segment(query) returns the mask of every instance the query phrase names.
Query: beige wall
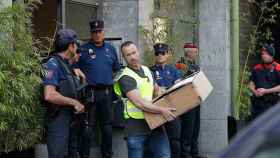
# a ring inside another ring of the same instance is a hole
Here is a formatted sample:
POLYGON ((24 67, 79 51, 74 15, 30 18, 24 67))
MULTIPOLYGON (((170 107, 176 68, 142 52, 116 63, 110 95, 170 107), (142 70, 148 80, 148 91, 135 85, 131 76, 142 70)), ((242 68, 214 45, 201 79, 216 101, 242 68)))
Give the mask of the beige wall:
POLYGON ((154 2, 151 0, 139 0, 138 3, 139 3, 138 12, 139 21, 139 25, 145 27, 147 29, 152 29, 152 22, 150 18, 150 17, 153 12, 154 6, 154 2))

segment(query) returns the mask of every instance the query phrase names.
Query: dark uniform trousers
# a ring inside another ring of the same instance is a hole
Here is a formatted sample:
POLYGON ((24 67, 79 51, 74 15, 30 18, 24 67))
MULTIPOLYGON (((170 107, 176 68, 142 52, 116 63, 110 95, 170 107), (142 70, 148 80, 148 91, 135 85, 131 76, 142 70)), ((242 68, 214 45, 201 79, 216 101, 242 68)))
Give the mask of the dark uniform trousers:
POLYGON ((113 112, 112 105, 113 87, 111 86, 101 86, 96 87, 92 86, 94 87, 90 87, 94 92, 94 102, 90 109, 89 114, 89 124, 93 126, 95 126, 99 125, 101 133, 101 148, 102 158, 109 158, 113 155, 112 148, 112 118, 113 112))
MULTIPOLYGON (((88 117, 87 113, 81 113, 83 114, 75 115, 73 119, 73 120, 70 125, 70 135, 69 152, 69 156, 66 158, 89 158, 90 156, 90 146, 91 144, 90 139, 91 141, 90 137, 92 134, 94 127, 88 124, 88 117)), ((86 110, 88 110, 88 106, 86 106, 86 110)))
POLYGON ((171 158, 181 158, 181 142, 180 138, 181 136, 181 123, 179 118, 176 118, 175 120, 168 122, 165 125, 165 127, 168 137, 171 150, 171 158))
MULTIPOLYGON (((181 124, 182 128, 181 133, 181 157, 183 158, 187 158, 191 156, 194 156, 192 157, 198 156, 199 152, 198 145, 198 140, 200 128, 200 106, 197 106, 197 107, 188 112, 183 114, 180 118, 181 118, 181 124)), ((200 70, 199 65, 189 61, 188 64, 188 70, 186 74, 188 76, 200 70)))
POLYGON ((89 158, 90 154, 91 140, 99 141, 96 137, 95 138, 98 125, 99 125, 101 132, 101 150, 102 158, 110 158, 112 155, 112 86, 94 87, 89 86, 87 89, 88 96, 91 96, 93 93, 93 102, 86 106, 86 111, 88 115, 85 119, 83 115, 79 116, 76 116, 73 122, 71 124, 70 135, 69 158, 89 158), (88 120, 88 126, 85 126, 84 120, 88 120))
POLYGON ((47 126, 47 142, 48 154, 49 158, 65 158, 69 155, 68 150, 69 141, 70 133, 70 126, 73 116, 73 112, 69 109, 61 109, 56 115, 55 117, 49 118, 47 126))
POLYGON ((252 106, 251 107, 252 117, 251 119, 253 120, 266 111, 273 106, 277 104, 279 96, 276 94, 274 95, 270 95, 257 98, 257 97, 252 96, 251 99, 252 106))
POLYGON ((61 108, 54 117, 48 119, 47 134, 48 132, 47 139, 48 143, 47 146, 48 150, 49 158, 88 158, 89 156, 89 143, 90 143, 88 138, 83 138, 84 134, 85 127, 81 127, 81 123, 77 123, 78 119, 77 120, 78 116, 73 114, 73 110, 69 108, 61 108))
POLYGON ((198 141, 200 126, 200 106, 197 106, 197 107, 186 113, 181 116, 181 122, 182 120, 181 126, 182 124, 181 137, 181 148, 182 152, 181 153, 181 157, 184 158, 188 157, 191 155, 198 155, 199 150, 198 149, 198 141))

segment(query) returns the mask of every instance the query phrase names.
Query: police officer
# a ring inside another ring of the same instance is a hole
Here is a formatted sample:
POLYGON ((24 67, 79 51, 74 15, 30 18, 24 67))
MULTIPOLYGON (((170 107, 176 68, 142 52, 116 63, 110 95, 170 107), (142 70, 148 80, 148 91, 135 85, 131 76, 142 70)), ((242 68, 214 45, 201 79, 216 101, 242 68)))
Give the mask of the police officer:
MULTIPOLYGON (((86 78, 89 85, 89 93, 92 93, 94 90, 94 102, 90 111, 91 118, 89 123, 94 126, 96 123, 95 118, 99 123, 101 131, 101 141, 102 139, 101 148, 102 158, 110 158, 112 155, 112 105, 113 87, 112 89, 113 81, 113 73, 120 69, 120 65, 118 61, 117 54, 115 48, 104 40, 105 33, 104 32, 104 22, 101 20, 95 20, 90 23, 91 39, 89 42, 82 46, 82 50, 81 54, 80 59, 76 67, 80 68, 81 71, 85 73, 86 78), (96 113, 96 116, 93 114, 96 113)), ((76 69, 78 72, 79 74, 79 69, 76 69)))
POLYGON ((275 50, 272 45, 264 44, 260 51, 261 59, 261 63, 254 66, 250 79, 249 87, 253 95, 251 99, 252 105, 252 116, 253 120, 255 118, 277 103, 279 98, 278 94, 280 91, 280 65, 276 62, 274 60, 275 50))
MULTIPOLYGON (((154 45, 155 60, 156 64, 152 67, 151 68, 154 77, 157 84, 164 90, 172 86, 175 82, 179 81, 181 76, 178 70, 177 70, 172 66, 167 64, 170 54, 168 50, 168 45, 163 43, 158 43, 154 45)), ((165 126, 169 140, 170 145, 171 149, 171 158, 180 158, 181 150, 180 138, 181 136, 181 125, 180 121, 177 117, 176 119, 172 121, 165 124, 165 126)))
POLYGON ((134 43, 130 41, 126 41, 128 42, 123 43, 121 47, 122 53, 125 59, 128 66, 124 68, 120 74, 116 79, 117 83, 116 81, 114 88, 117 95, 121 97, 124 101, 125 106, 124 115, 126 120, 126 124, 125 133, 128 150, 128 158, 144 158, 144 149, 148 148, 154 158, 170 158, 170 149, 167 136, 165 134, 163 129, 159 128, 156 130, 150 130, 146 121, 145 120, 143 111, 151 113, 161 114, 166 120, 170 121, 176 118, 172 112, 175 108, 162 107, 154 105, 152 102, 153 94, 158 92, 157 84, 155 83, 151 72, 148 67, 141 65, 140 58, 140 53, 134 43))
POLYGON ((69 63, 75 60, 77 47, 76 43, 77 39, 76 33, 72 30, 68 29, 59 30, 56 36, 54 45, 55 47, 55 54, 49 59, 45 65, 46 71, 46 75, 43 80, 44 90, 44 99, 48 104, 49 113, 49 119, 47 123, 47 145, 49 158, 65 158, 68 154, 68 150, 70 130, 70 123, 73 118, 73 110, 79 113, 84 111, 84 106, 77 100, 76 95, 76 86, 74 78, 67 70, 70 70, 71 68, 69 63))
MULTIPOLYGON (((186 113, 181 116, 182 126, 181 136, 182 142, 182 158, 200 158, 203 156, 199 155, 198 143, 198 141, 200 126, 200 106, 198 106, 186 113)), ((199 64, 198 66, 195 61, 197 56, 198 56, 198 47, 193 43, 185 43, 184 47, 185 53, 186 64, 185 68, 186 68, 184 76, 188 76, 200 70, 199 64)))

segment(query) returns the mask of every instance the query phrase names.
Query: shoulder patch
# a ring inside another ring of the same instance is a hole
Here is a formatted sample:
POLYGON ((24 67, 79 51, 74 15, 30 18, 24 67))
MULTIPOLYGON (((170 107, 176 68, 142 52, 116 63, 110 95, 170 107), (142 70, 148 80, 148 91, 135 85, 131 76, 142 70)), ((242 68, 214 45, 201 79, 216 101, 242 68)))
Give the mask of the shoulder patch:
POLYGON ((53 77, 54 71, 55 70, 48 70, 46 76, 46 78, 51 79, 53 77))
POLYGON ((57 64, 57 60, 54 58, 50 58, 48 62, 47 63, 47 67, 48 65, 57 67, 58 65, 57 64))
POLYGON ((254 66, 254 70, 259 70, 263 69, 263 66, 260 64, 258 64, 254 66))
POLYGON ((277 63, 276 67, 275 68, 276 71, 280 71, 280 64, 277 63))

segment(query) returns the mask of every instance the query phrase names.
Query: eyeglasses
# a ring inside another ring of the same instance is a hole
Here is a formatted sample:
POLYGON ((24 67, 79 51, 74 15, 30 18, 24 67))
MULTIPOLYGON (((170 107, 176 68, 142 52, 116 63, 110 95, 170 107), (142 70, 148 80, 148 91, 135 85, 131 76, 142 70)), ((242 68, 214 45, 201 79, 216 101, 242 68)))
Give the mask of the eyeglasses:
POLYGON ((167 52, 155 52, 155 56, 157 56, 162 55, 162 56, 167 54, 167 52))

